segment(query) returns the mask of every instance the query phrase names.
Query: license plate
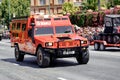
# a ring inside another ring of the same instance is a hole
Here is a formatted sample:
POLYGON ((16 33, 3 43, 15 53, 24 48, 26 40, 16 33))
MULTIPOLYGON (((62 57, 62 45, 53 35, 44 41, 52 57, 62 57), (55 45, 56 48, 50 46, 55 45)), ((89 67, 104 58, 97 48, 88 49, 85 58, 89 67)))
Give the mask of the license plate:
POLYGON ((75 54, 75 51, 63 51, 63 54, 75 54))

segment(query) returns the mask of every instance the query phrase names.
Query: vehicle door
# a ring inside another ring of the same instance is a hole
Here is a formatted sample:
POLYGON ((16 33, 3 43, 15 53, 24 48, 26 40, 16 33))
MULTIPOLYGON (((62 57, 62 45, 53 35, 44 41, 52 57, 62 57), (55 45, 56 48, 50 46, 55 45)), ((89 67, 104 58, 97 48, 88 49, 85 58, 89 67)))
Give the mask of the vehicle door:
POLYGON ((17 21, 17 24, 15 34, 15 42, 17 42, 19 46, 19 50, 23 51, 23 47, 22 36, 21 23, 22 22, 17 21))
POLYGON ((34 54, 35 52, 35 44, 32 40, 32 29, 28 29, 27 34, 27 38, 25 40, 26 51, 29 53, 34 54))
POLYGON ((20 43, 21 41, 21 46, 23 51, 26 51, 26 46, 25 41, 27 37, 26 34, 27 33, 26 28, 26 23, 22 23, 21 35, 21 39, 20 43))

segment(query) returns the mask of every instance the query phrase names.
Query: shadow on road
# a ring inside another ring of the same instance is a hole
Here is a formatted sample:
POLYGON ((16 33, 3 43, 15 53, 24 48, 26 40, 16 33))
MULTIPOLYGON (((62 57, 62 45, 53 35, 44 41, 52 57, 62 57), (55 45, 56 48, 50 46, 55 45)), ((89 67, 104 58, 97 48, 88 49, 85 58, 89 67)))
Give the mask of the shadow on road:
MULTIPOLYGON (((15 66, 16 64, 20 66, 25 66, 35 68, 39 68, 37 64, 36 57, 27 57, 29 58, 25 58, 23 62, 18 62, 13 58, 1 59, 1 60, 6 62, 13 63, 15 66)), ((51 65, 49 65, 51 66, 47 68, 63 67, 76 66, 79 64, 76 62, 65 60, 61 59, 63 60, 58 59, 60 60, 55 60, 53 64, 51 65)))
POLYGON ((17 61, 13 58, 2 59, 2 61, 9 62, 9 63, 13 63, 13 65, 17 65, 16 64, 20 66, 26 66, 36 68, 38 68, 37 63, 34 57, 28 57, 30 58, 25 58, 23 62, 19 62, 17 61))

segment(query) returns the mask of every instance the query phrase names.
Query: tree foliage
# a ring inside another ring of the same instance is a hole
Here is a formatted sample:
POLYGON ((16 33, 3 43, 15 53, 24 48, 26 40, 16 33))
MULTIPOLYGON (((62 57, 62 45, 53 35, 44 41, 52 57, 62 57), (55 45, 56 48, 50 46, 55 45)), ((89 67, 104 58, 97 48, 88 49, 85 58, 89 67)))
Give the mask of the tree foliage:
POLYGON ((109 0, 109 2, 107 4, 107 8, 113 7, 117 5, 120 5, 120 0, 109 0))
POLYGON ((97 3, 98 5, 98 0, 84 0, 82 4, 83 5, 83 9, 86 10, 91 9, 95 11, 96 9, 97 11, 97 5, 98 7, 97 3))
POLYGON ((74 14, 78 11, 79 11, 79 7, 74 6, 73 3, 69 2, 65 2, 62 7, 63 13, 64 14, 65 14, 69 13, 73 15, 74 14))
POLYGON ((30 0, 2 0, 1 4, 0 5, 0 17, 3 21, 4 19, 4 21, 8 27, 9 24, 9 18, 12 19, 14 17, 27 16, 28 16, 30 12, 29 13, 30 9, 30 0))

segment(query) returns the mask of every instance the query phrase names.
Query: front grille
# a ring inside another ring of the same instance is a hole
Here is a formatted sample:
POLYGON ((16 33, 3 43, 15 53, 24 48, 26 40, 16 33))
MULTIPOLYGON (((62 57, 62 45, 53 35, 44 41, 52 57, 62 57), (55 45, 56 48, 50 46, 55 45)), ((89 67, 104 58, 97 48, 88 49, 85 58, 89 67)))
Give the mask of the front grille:
POLYGON ((59 48, 63 48, 72 47, 76 47, 80 46, 80 41, 74 41, 70 40, 72 41, 61 41, 57 44, 59 44, 59 48))

